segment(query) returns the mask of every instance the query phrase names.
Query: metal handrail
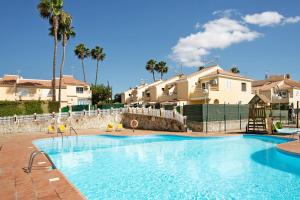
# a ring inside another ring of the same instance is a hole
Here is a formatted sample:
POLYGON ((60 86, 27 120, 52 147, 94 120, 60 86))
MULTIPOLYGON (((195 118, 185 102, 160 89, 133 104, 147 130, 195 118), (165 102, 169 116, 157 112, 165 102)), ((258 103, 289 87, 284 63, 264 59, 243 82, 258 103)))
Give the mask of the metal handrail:
POLYGON ((70 127, 70 136, 72 131, 78 136, 78 134, 76 130, 71 126, 70 127))
POLYGON ((57 169, 55 165, 47 153, 43 151, 36 150, 32 152, 30 156, 28 166, 27 168, 23 168, 26 173, 31 173, 32 169, 33 162, 35 157, 40 154, 46 155, 44 156, 47 158, 51 165, 52 169, 57 169))

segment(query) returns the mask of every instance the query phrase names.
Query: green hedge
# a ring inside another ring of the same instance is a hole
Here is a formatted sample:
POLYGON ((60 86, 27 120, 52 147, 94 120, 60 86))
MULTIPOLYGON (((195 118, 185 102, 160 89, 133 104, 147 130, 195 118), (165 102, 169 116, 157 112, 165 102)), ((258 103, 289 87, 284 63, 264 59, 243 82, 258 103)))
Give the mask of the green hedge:
MULTIPOLYGON (((91 105, 90 108, 92 110, 96 110, 97 108, 102 109, 108 109, 115 108, 113 109, 120 108, 124 108, 124 104, 118 103, 110 103, 112 104, 106 103, 108 104, 100 104, 96 106, 97 105, 91 105)), ((89 109, 89 105, 75 105, 73 106, 72 107, 72 111, 80 111, 87 110, 89 109)), ((69 111, 69 107, 67 106, 62 108, 61 107, 61 112, 67 112, 69 111)))
POLYGON ((110 104, 99 104, 97 107, 100 109, 106 109, 115 108, 113 109, 120 108, 124 108, 124 104, 120 103, 112 103, 110 104))
POLYGON ((12 116, 16 114, 18 115, 22 115, 24 113, 24 109, 23 105, 16 102, 4 101, 0 101, 0 115, 1 117, 6 116, 12 116))
POLYGON ((24 114, 26 115, 30 115, 35 113, 40 114, 44 113, 43 112, 42 105, 41 107, 42 102, 40 101, 29 101, 27 102, 28 101, 24 102, 25 112, 24 114))
POLYGON ((48 101, 48 112, 50 113, 55 112, 59 112, 59 106, 60 108, 59 102, 54 102, 50 101, 49 103, 48 101))
POLYGON ((18 115, 30 115, 35 113, 39 114, 53 112, 58 112, 59 110, 59 103, 57 102, 37 101, 0 101, 0 117, 18 115))

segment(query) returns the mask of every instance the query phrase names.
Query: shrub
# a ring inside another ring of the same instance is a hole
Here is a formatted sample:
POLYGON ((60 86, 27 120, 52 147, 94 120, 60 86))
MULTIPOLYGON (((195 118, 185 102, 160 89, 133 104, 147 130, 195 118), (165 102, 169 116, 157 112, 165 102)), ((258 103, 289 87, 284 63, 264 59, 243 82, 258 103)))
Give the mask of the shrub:
POLYGON ((59 110, 59 102, 36 101, 0 101, 0 117, 10 116, 17 115, 31 115, 35 113, 39 114, 53 112, 58 112, 59 110))
POLYGON ((69 107, 68 106, 64 106, 66 107, 61 108, 61 112, 68 112, 69 111, 69 107))
POLYGON ((44 113, 42 108, 42 104, 41 106, 42 102, 40 101, 28 101, 24 102, 24 108, 25 106, 24 115, 30 115, 35 113, 40 114, 44 113))
POLYGON ((72 111, 79 111, 88 110, 89 109, 89 105, 75 105, 73 106, 72 107, 72 111))
POLYGON ((102 84, 98 85, 93 85, 91 86, 92 96, 92 104, 94 105, 99 103, 100 102, 108 102, 111 98, 112 92, 112 88, 110 86, 106 86, 102 84))
POLYGON ((8 116, 12 116, 16 114, 17 115, 22 115, 24 110, 23 105, 18 102, 10 101, 1 101, 0 104, 0 117, 8 116))
POLYGON ((48 104, 48 112, 50 113, 55 112, 59 112, 60 105, 59 102, 57 102, 49 101, 48 104))
POLYGON ((101 109, 105 109, 116 108, 124 108, 124 104, 120 103, 113 103, 115 104, 111 103, 112 104, 106 103, 108 104, 99 104, 97 107, 101 109))
POLYGON ((283 126, 281 122, 276 122, 276 126, 278 129, 282 129, 283 127, 283 126))

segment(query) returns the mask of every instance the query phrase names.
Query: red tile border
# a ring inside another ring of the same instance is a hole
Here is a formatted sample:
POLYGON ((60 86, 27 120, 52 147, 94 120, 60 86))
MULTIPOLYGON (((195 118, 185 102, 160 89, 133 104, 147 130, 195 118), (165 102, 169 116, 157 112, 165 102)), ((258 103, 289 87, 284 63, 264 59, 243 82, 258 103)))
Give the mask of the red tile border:
MULTIPOLYGON (((27 166, 29 157, 31 152, 37 149, 32 143, 33 140, 52 137, 52 135, 41 133, 33 133, 35 134, 7 135, 0 136, 0 143, 3 147, 0 151, 0 197, 7 200, 12 199, 58 199, 62 199, 79 200, 86 199, 74 185, 58 170, 53 170, 47 171, 50 164, 44 156, 37 156, 35 163, 43 161, 47 163, 40 166, 35 165, 31 174, 25 173, 22 168, 27 166), (59 181, 50 182, 49 178, 59 177, 59 181)), ((158 131, 154 131, 136 130, 134 133, 130 130, 126 130, 119 132, 114 132, 108 133, 104 131, 96 130, 85 130, 83 131, 78 131, 80 135, 104 134, 108 134, 120 136, 139 136, 152 134, 177 135, 200 137, 232 136, 241 134, 235 133, 231 134, 227 133, 194 133, 196 132, 182 133, 178 132, 174 133, 158 131)), ((293 141, 277 145, 278 148, 284 151, 295 153, 300 155, 300 141, 293 141)))

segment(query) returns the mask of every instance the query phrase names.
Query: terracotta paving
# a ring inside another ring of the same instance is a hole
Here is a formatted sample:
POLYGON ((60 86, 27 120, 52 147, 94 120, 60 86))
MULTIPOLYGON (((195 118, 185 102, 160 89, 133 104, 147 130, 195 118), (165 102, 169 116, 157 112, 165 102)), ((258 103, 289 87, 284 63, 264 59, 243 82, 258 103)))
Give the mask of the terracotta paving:
MULTIPOLYGON (((25 199, 23 200, 34 199, 42 200, 51 199, 69 199, 74 200, 81 199, 85 199, 83 195, 69 182, 59 170, 51 170, 50 164, 43 155, 37 156, 33 166, 32 173, 28 174, 24 172, 23 168, 27 167, 30 154, 36 149, 31 140, 49 137, 53 136, 43 133, 33 133, 28 135, 23 134, 7 135, 0 136, 0 147, 2 146, 0 153, 0 199, 10 200, 11 199, 25 199), (48 179, 54 179, 59 178, 57 181, 51 181, 48 179)), ((130 136, 135 135, 162 134, 179 135, 199 137, 224 136, 231 136, 241 134, 239 133, 211 133, 213 134, 189 132, 191 133, 179 133, 181 132, 174 133, 158 131, 154 131, 136 130, 134 133, 130 130, 125 130, 117 133, 113 132, 108 133, 104 131, 94 130, 79 131, 79 135, 94 134, 105 134, 130 136)), ((291 142, 278 145, 279 148, 287 151, 291 151, 300 155, 300 142, 298 141, 291 142)))
POLYGON ((298 138, 297 140, 285 143, 284 143, 277 145, 278 148, 283 151, 289 153, 300 156, 300 141, 298 138))

